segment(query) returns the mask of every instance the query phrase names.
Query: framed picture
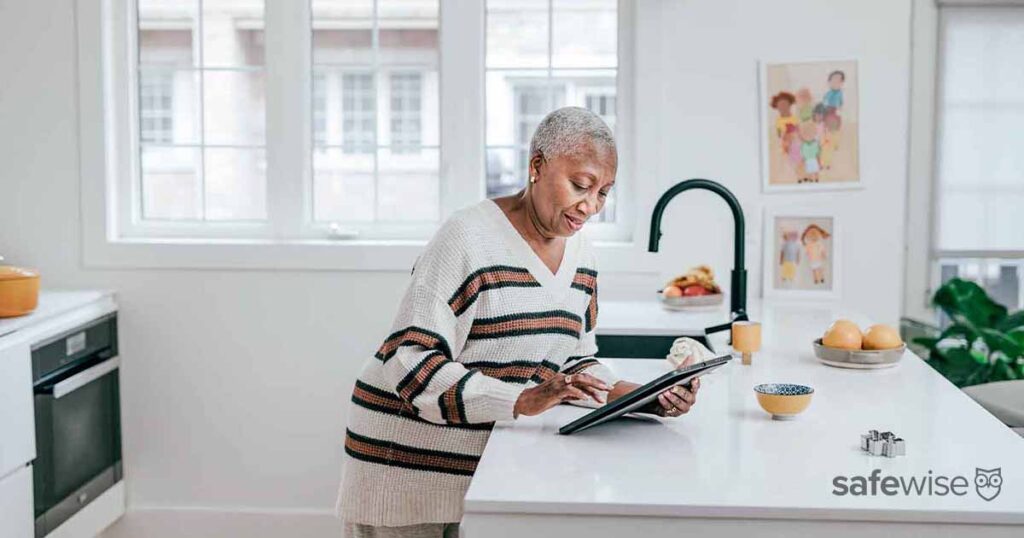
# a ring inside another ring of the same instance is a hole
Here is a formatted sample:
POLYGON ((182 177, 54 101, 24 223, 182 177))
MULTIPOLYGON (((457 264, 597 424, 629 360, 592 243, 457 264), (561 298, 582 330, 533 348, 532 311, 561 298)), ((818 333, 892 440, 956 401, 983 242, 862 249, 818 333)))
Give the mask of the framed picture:
POLYGON ((857 61, 853 60, 832 60, 782 63, 760 62, 760 72, 762 178, 765 192, 786 192, 861 188, 859 169, 859 101, 857 61))
POLYGON ((840 257, 842 237, 837 216, 817 210, 806 210, 802 208, 787 209, 765 209, 763 224, 764 236, 763 293, 765 297, 816 299, 833 299, 839 297, 839 289, 841 261, 840 257))

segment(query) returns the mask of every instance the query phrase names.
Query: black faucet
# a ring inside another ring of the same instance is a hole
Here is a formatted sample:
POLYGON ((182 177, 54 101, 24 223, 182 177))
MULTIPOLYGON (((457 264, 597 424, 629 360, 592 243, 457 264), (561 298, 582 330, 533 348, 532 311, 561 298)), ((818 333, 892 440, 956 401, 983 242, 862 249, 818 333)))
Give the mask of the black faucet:
POLYGON ((744 261, 744 236, 745 224, 742 208, 733 193, 718 182, 706 179, 689 179, 678 183, 665 192, 657 202, 652 215, 648 251, 658 252, 660 239, 662 234, 660 229, 662 216, 667 205, 676 195, 691 189, 704 189, 715 193, 724 199, 731 209, 734 220, 734 261, 731 273, 731 320, 727 323, 707 328, 705 333, 713 333, 730 329, 733 321, 749 320, 746 310, 746 282, 747 278, 744 261))

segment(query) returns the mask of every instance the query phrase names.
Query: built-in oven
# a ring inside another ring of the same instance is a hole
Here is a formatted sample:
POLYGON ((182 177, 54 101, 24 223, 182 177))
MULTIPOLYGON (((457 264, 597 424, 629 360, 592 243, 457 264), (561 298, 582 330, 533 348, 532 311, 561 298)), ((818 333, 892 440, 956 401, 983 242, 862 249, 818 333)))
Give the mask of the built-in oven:
POLYGON ((33 464, 35 516, 35 537, 43 537, 122 479, 121 436, 119 400, 117 318, 115 313, 32 346, 32 357, 37 457, 33 464))

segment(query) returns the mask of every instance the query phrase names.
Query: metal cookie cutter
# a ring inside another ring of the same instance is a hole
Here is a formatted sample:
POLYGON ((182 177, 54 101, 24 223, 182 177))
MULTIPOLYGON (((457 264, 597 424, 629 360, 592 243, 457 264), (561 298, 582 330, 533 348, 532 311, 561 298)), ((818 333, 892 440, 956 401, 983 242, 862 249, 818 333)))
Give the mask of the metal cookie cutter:
POLYGON ((880 432, 876 430, 869 430, 867 433, 860 436, 860 445, 862 450, 877 456, 893 457, 905 455, 905 443, 903 439, 898 437, 891 431, 880 432))

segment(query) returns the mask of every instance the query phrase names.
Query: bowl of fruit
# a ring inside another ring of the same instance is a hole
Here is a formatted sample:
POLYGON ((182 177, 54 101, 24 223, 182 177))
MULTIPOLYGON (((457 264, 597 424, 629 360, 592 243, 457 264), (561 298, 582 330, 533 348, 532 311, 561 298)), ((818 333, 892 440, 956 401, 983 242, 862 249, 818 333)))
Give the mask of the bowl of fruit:
POLYGON ((691 269, 684 274, 671 279, 664 288, 658 291, 659 298, 664 308, 671 310, 684 310, 713 308, 723 303, 724 294, 714 279, 714 274, 711 268, 705 265, 701 265, 691 269))
POLYGON ((894 328, 883 324, 875 324, 862 332, 859 326, 852 321, 841 319, 832 323, 821 338, 814 340, 814 353, 818 360, 828 365, 846 368, 869 369, 885 368, 895 366, 904 354, 906 347, 899 334, 894 328))

